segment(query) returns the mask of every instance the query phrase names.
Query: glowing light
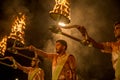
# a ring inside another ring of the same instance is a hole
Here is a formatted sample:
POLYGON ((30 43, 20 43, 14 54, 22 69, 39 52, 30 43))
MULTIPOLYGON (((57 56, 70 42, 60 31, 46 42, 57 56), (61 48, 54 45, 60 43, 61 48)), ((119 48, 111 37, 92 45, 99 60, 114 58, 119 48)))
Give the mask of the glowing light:
POLYGON ((0 54, 4 56, 4 54, 6 50, 7 40, 7 36, 6 36, 1 40, 0 45, 0 54))
POLYGON ((67 24, 64 24, 66 23, 60 22, 57 24, 63 27, 67 24))
POLYGON ((23 39, 24 36, 25 24, 26 26, 25 21, 25 15, 21 15, 23 14, 19 15, 19 18, 18 15, 13 23, 11 30, 10 36, 7 38, 11 38, 21 42, 23 45, 24 43, 24 37, 23 39))
POLYGON ((15 80, 19 80, 19 78, 15 78, 15 80))

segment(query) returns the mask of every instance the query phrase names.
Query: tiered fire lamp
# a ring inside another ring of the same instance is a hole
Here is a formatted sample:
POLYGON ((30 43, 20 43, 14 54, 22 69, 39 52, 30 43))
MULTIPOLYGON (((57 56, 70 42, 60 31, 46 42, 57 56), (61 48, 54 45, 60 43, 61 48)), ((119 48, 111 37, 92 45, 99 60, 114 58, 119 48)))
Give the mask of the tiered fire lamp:
POLYGON ((55 0, 55 4, 53 10, 49 12, 51 18, 56 21, 58 22, 62 22, 66 24, 70 23, 70 1, 68 0, 55 0))

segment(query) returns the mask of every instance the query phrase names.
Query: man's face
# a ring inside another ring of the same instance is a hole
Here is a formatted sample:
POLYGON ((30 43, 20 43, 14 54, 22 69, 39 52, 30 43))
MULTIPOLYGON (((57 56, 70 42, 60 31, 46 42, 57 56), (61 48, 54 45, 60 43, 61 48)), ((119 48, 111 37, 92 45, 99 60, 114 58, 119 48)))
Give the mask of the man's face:
POLYGON ((32 59, 31 63, 31 67, 35 67, 36 63, 36 60, 34 59, 32 59))
POLYGON ((65 51, 65 46, 63 46, 60 42, 56 42, 56 51, 59 55, 62 51, 63 52, 64 49, 65 51))
POLYGON ((116 38, 119 38, 120 36, 120 24, 118 24, 115 26, 114 33, 116 38))

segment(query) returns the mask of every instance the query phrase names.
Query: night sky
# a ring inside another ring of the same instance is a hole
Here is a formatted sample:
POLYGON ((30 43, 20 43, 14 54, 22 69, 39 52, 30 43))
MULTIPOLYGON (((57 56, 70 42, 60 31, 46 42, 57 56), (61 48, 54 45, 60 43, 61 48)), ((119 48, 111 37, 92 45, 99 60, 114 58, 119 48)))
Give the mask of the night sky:
MULTIPOLYGON (((98 49, 92 48, 87 47, 82 45, 78 42, 59 34, 53 34, 53 33, 49 31, 49 26, 57 23, 51 19, 49 15, 49 11, 52 10, 55 3, 54 0, 2 0, 0 3, 1 7, 0 8, 0 39, 2 39, 4 35, 9 35, 9 34, 11 30, 12 23, 14 19, 18 12, 21 12, 26 14, 27 20, 26 24, 25 37, 24 36, 25 42, 25 46, 32 45, 45 51, 51 53, 55 53, 55 50, 54 45, 56 40, 59 39, 65 39, 68 43, 68 48, 67 52, 74 55, 77 61, 77 73, 80 80, 113 80, 114 78, 114 71, 112 67, 111 58, 111 54, 109 54, 101 53, 98 49)), ((120 20, 120 5, 119 7, 120 1, 118 0, 71 0, 71 21, 70 25, 76 24, 85 26, 87 30, 89 35, 98 42, 109 41, 115 41, 113 30, 114 29, 113 25, 116 21, 120 20)), ((0 65, 0 80, 17 80, 16 78, 18 78, 18 80, 25 80, 27 79, 27 74, 24 73, 20 70, 5 66, 1 64, 0 65)), ((45 80, 51 80, 51 63, 46 59, 42 58, 42 62, 40 67, 44 69, 45 73, 45 80)), ((18 55, 13 55, 16 60, 20 63, 25 66, 29 66, 31 61, 27 59, 18 55)), ((81 39, 81 37, 80 32, 75 29, 71 29, 69 30, 64 30, 64 32, 81 39)), ((21 53, 29 55, 31 57, 33 57, 33 53, 28 51, 20 51, 21 53)), ((6 55, 10 54, 10 53, 6 51, 6 55)), ((10 61, 6 61, 4 62, 8 62, 10 61)))

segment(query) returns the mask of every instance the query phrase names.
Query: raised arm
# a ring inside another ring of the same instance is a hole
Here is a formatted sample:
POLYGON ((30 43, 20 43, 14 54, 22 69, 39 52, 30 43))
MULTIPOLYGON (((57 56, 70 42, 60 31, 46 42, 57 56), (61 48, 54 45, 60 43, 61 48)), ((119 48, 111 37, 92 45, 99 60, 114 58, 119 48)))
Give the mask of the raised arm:
POLYGON ((83 39, 83 44, 90 46, 88 45, 90 45, 96 48, 101 50, 103 52, 107 53, 111 53, 112 51, 112 47, 111 49, 112 43, 113 42, 100 42, 102 43, 98 42, 97 42, 89 36, 84 26, 78 26, 77 28, 81 33, 84 40, 83 39))
POLYGON ((35 52, 35 54, 39 55, 40 56, 46 57, 47 59, 48 55, 48 54, 42 50, 38 49, 32 45, 31 45, 26 48, 29 50, 35 52))
POLYGON ((26 73, 28 73, 30 69, 28 68, 30 67, 27 67, 23 66, 16 61, 13 57, 9 57, 8 59, 13 62, 14 66, 13 64, 13 67, 17 66, 15 67, 21 70, 26 73))
POLYGON ((84 26, 76 25, 72 25, 61 27, 63 26, 57 25, 53 25, 55 26, 51 26, 50 29, 52 32, 57 33, 61 33, 61 34, 66 36, 70 38, 80 42, 81 43, 86 46, 90 46, 91 48, 91 46, 101 50, 103 51, 104 49, 104 52, 108 53, 112 51, 111 47, 111 43, 101 43, 97 42, 89 36, 84 26), (78 29, 81 33, 83 38, 83 40, 76 38, 63 32, 62 32, 61 28, 66 29, 74 28, 78 29))
MULTIPOLYGON (((76 25, 71 25, 63 27, 59 25, 54 25, 50 27, 50 30, 55 33, 59 33, 63 34, 62 30, 61 29, 61 28, 66 29, 76 28, 81 32, 83 39, 84 40, 79 40, 74 38, 70 36, 64 35, 66 36, 81 42, 83 44, 87 46, 92 46, 96 48, 102 49, 103 47, 103 45, 99 43, 98 43, 89 36, 84 26, 76 25)), ((64 32, 64 34, 65 34, 65 33, 64 32)))
POLYGON ((18 69, 22 70, 23 72, 28 73, 30 69, 31 68, 23 66, 16 61, 15 64, 16 64, 18 69))
POLYGON ((100 43, 97 42, 89 36, 84 26, 78 26, 77 29, 81 32, 83 39, 83 43, 84 45, 88 45, 89 47, 89 45, 99 49, 104 49, 104 45, 100 43))
POLYGON ((32 45, 29 45, 31 46, 21 48, 19 47, 14 47, 15 49, 20 50, 27 50, 32 51, 36 54, 34 55, 42 56, 46 58, 53 59, 53 57, 57 54, 49 54, 46 52, 37 48, 32 45))

